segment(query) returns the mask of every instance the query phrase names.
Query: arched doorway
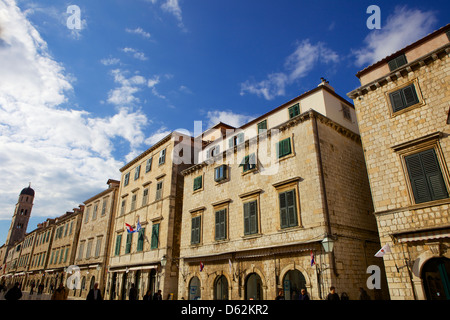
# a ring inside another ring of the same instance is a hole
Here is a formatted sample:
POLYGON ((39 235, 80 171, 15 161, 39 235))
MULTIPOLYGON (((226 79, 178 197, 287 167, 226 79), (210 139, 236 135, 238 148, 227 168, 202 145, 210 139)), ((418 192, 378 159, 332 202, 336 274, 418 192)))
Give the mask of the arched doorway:
POLYGON ((423 281, 424 289, 426 296, 427 300, 450 300, 450 259, 446 258, 433 258, 426 262, 422 269, 421 278, 423 281))
POLYGON ((306 282, 305 278, 301 272, 297 270, 289 270, 285 275, 283 279, 283 286, 285 298, 287 300, 299 300, 300 290, 306 288, 306 282))
POLYGON ((92 276, 90 281, 89 290, 92 290, 94 288, 95 280, 95 276, 92 276))
POLYGON ((127 272, 124 272, 122 278, 122 285, 121 298, 122 300, 126 300, 127 294, 127 274, 128 276, 127 272))
POLYGON ((114 272, 112 275, 111 285, 110 289, 111 288, 110 300, 114 300, 116 295, 116 285, 117 273, 114 272))
POLYGON ((251 273, 247 278, 245 284, 245 300, 262 300, 263 298, 262 285, 262 281, 260 277, 257 273, 251 273))
POLYGON ((151 269, 148 276, 148 286, 147 290, 150 290, 153 296, 155 294, 156 290, 156 278, 157 272, 156 274, 156 269, 151 269))
POLYGON ((217 300, 228 300, 228 282, 225 276, 221 275, 216 278, 214 285, 214 299, 217 300))
POLYGON ((86 283, 86 278, 84 275, 81 282, 81 284, 79 296, 81 297, 82 295, 83 290, 85 289, 86 283))
POLYGON ((189 290, 188 299, 191 300, 198 300, 201 298, 201 294, 200 281, 198 277, 195 276, 190 280, 189 285, 189 290))
POLYGON ((137 295, 138 299, 138 301, 141 294, 140 290, 141 288, 141 270, 137 270, 135 274, 134 281, 135 287, 137 291, 137 295))

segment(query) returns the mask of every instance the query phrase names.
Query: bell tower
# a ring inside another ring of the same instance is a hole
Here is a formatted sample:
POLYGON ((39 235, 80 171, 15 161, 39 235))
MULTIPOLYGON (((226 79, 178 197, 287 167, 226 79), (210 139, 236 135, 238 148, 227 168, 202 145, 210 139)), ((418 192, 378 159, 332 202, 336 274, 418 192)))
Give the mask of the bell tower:
POLYGON ((24 239, 26 233, 27 227, 30 217, 35 193, 30 184, 27 188, 24 188, 21 192, 17 203, 15 209, 12 219, 11 224, 6 241, 6 246, 9 247, 13 245, 16 241, 20 241, 24 239))

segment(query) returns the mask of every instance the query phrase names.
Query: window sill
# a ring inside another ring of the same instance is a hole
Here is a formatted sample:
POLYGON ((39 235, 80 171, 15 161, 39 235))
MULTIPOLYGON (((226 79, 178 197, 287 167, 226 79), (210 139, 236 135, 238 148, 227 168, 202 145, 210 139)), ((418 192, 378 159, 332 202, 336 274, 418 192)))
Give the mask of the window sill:
POLYGON ((242 239, 246 240, 262 237, 262 234, 260 233, 257 233, 253 234, 245 235, 241 236, 242 239))
POLYGON ((258 172, 258 167, 256 167, 254 168, 241 173, 241 176, 244 176, 251 173, 255 173, 258 172))

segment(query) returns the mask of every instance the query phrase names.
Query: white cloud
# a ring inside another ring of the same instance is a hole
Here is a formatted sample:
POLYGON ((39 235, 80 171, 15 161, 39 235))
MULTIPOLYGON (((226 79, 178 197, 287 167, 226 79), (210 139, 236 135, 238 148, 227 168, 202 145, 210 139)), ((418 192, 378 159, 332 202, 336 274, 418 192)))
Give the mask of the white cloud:
POLYGON ((356 58, 355 65, 360 66, 367 64, 372 64, 380 60, 432 32, 437 20, 434 11, 422 11, 418 9, 410 9, 405 6, 401 7, 396 7, 394 13, 387 18, 386 24, 381 26, 380 30, 372 30, 367 36, 364 41, 365 47, 357 50, 353 50, 353 53, 356 58))
POLYGON ((323 63, 327 64, 339 62, 339 57, 337 53, 326 47, 324 43, 319 42, 315 44, 310 43, 309 38, 297 44, 294 52, 286 58, 284 65, 285 72, 272 73, 268 75, 266 79, 258 82, 248 80, 241 84, 241 90, 240 94, 251 93, 263 97, 267 100, 271 100, 277 96, 281 96, 285 94, 285 89, 287 85, 291 84, 299 79, 304 77, 319 63, 323 63))
POLYGON ((208 120, 207 127, 211 127, 220 122, 230 125, 234 127, 239 127, 248 122, 254 119, 256 117, 240 114, 238 114, 231 111, 225 111, 215 110, 213 111, 208 111, 206 116, 208 120))
POLYGON ((100 60, 100 61, 103 65, 108 66, 115 65, 120 63, 120 59, 116 58, 108 57, 110 58, 105 58, 100 60))
POLYGON ((166 128, 164 126, 160 128, 145 140, 145 144, 151 146, 158 142, 172 132, 166 128))
POLYGON ((107 102, 111 103, 118 106, 129 106, 140 102, 139 98, 134 95, 141 90, 146 85, 147 81, 143 76, 137 75, 132 76, 128 78, 126 76, 128 72, 120 69, 115 69, 110 72, 114 77, 114 82, 120 85, 116 89, 112 89, 108 94, 107 102))
POLYGON ((186 29, 184 25, 182 15, 182 11, 179 4, 179 0, 165 0, 165 1, 161 6, 162 10, 170 13, 173 14, 178 21, 178 25, 182 30, 186 31, 186 29))
MULTIPOLYGON (((143 128, 151 122, 141 111, 118 105, 115 113, 105 117, 97 117, 84 110, 70 108, 68 95, 74 94, 70 76, 66 74, 63 65, 54 60, 39 33, 29 22, 25 14, 18 8, 13 0, 0 1, 0 164, 0 175, 2 179, 0 186, 0 219, 10 219, 19 193, 31 181, 36 194, 33 216, 51 217, 60 215, 78 206, 78 204, 105 188, 107 179, 120 177, 119 168, 123 165, 123 161, 117 160, 112 154, 118 141, 123 148, 129 148, 131 153, 138 149, 145 139, 143 128)), ((138 74, 128 77, 117 71, 113 73, 115 81, 122 87, 145 87, 148 80, 138 74)))
POLYGON ((140 27, 136 27, 138 28, 132 29, 126 28, 125 31, 129 33, 136 34, 143 36, 145 38, 149 39, 151 37, 150 33, 149 33, 145 31, 140 27))
POLYGON ((131 53, 133 57, 139 60, 140 60, 144 61, 148 59, 147 58, 144 53, 139 51, 136 49, 128 47, 126 47, 121 50, 126 53, 131 53))

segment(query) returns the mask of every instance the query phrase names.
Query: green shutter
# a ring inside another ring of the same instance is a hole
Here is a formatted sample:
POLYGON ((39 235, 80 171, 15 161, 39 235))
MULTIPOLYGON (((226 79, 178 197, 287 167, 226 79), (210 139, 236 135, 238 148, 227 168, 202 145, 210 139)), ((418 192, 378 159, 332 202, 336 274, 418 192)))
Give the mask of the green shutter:
POLYGON ((283 228, 291 227, 299 225, 298 224, 296 204, 295 194, 295 190, 291 190, 289 191, 283 192, 279 194, 280 210, 280 227, 283 228))
POLYGON ((407 167, 414 198, 416 203, 420 203, 440 199, 448 198, 448 194, 434 149, 431 149, 426 151, 405 157, 405 160, 407 167))
POLYGON ((276 152, 277 150, 277 158, 280 158, 287 155, 291 153, 291 142, 290 138, 287 138, 277 143, 276 152))
POLYGON ((296 116, 300 113, 299 106, 298 102, 297 104, 293 106, 288 109, 289 115, 289 117, 290 119, 296 116))
POLYGON ((115 254, 116 255, 120 255, 120 249, 122 237, 121 233, 120 235, 117 235, 116 239, 115 254))
POLYGON ((221 240, 226 238, 226 209, 222 209, 224 210, 216 211, 215 214, 215 239, 217 240, 221 240))
POLYGON ((194 184, 193 189, 194 191, 202 188, 202 176, 201 176, 194 178, 194 184))
POLYGON ((254 201, 250 202, 244 203, 244 233, 245 235, 254 234, 258 232, 257 209, 257 201, 254 201))
POLYGON ((158 248, 159 234, 159 228, 160 224, 154 224, 152 228, 151 243, 151 249, 153 249, 158 248))
POLYGON ((403 95, 405 100, 405 104, 407 108, 408 107, 418 103, 419 102, 414 85, 413 84, 411 85, 406 87, 402 89, 403 95))
POLYGON ((414 105, 418 103, 419 103, 419 101, 414 84, 412 84, 404 88, 398 90, 389 94, 393 111, 394 112, 396 112, 403 109, 414 105))
POLYGON ((143 251, 143 247, 145 234, 145 228, 141 228, 138 233, 138 240, 137 247, 137 251, 143 251))
POLYGON ((198 216, 191 219, 191 244, 196 244, 200 243, 200 230, 201 220, 201 216, 198 216))
POLYGON ((131 252, 132 236, 133 234, 132 233, 128 233, 127 235, 125 251, 125 254, 127 254, 131 252))

